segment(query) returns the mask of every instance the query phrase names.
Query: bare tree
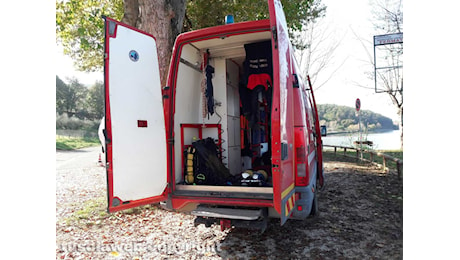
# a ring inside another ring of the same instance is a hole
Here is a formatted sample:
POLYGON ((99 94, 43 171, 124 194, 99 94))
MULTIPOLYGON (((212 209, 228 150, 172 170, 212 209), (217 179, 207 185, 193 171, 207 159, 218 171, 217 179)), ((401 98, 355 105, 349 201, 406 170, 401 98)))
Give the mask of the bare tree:
MULTIPOLYGON (((359 36, 355 31, 351 30, 354 35, 360 42, 367 54, 368 61, 365 62, 375 68, 376 66, 382 68, 376 70, 375 73, 370 71, 364 73, 377 84, 374 89, 378 92, 383 92, 387 94, 396 109, 399 119, 400 139, 401 149, 403 149, 403 72, 402 68, 403 58, 403 48, 402 44, 395 44, 375 46, 376 50, 375 64, 374 57, 368 46, 373 46, 373 42, 359 36)), ((403 27, 403 21, 402 0, 375 0, 372 5, 373 11, 373 25, 377 35, 396 33, 402 33, 403 27)), ((368 87, 354 81, 355 85, 365 88, 370 88, 368 87)))
POLYGON ((299 64, 301 68, 301 72, 303 76, 309 75, 311 79, 312 83, 316 90, 325 85, 333 76, 338 69, 345 63, 346 59, 340 62, 340 64, 336 65, 331 62, 333 60, 335 52, 341 43, 344 35, 340 36, 340 39, 335 41, 327 41, 330 39, 336 37, 336 32, 331 30, 323 18, 322 18, 309 22, 303 26, 303 30, 296 36, 297 39, 296 52, 299 64), (333 67, 333 71, 332 71, 325 80, 317 83, 318 75, 326 69, 327 68, 333 67))
POLYGON ((377 32, 384 33, 401 33, 403 30, 403 4, 402 0, 378 0, 373 2, 373 8, 372 13, 374 17, 373 25, 377 32))
MULTIPOLYGON (((380 56, 376 56, 376 64, 378 59, 388 69, 376 70, 376 76, 375 74, 377 84, 376 88, 382 88, 385 93, 387 93, 395 107, 400 118, 399 126, 400 130, 400 135, 401 149, 403 149, 403 72, 402 68, 403 58, 403 48, 402 44, 382 45, 384 55, 380 56)), ((403 4, 402 0, 381 0, 379 1, 375 1, 373 5, 374 27, 378 34, 402 33, 403 29, 403 4)))

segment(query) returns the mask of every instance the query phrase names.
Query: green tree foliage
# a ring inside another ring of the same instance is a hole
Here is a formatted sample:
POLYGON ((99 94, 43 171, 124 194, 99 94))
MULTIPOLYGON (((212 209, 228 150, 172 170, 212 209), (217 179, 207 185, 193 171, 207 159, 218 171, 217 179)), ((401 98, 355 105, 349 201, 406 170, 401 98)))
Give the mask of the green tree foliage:
POLYGON ((89 90, 87 100, 88 109, 90 114, 92 118, 97 119, 103 118, 105 109, 104 106, 104 86, 103 82, 96 82, 89 90))
MULTIPOLYGON (((83 71, 93 71, 100 70, 103 66, 103 30, 104 22, 100 15, 106 15, 118 20, 122 20, 124 9, 123 0, 71 0, 67 1, 59 0, 56 4, 56 34, 58 43, 62 44, 65 54, 70 56, 74 61, 76 68, 83 71)), ((264 19, 269 17, 267 0, 235 0, 231 1, 213 0, 188 0, 186 8, 186 18, 184 22, 184 31, 188 31, 223 24, 225 15, 233 13, 236 22, 264 19)), ((303 25, 313 20, 317 17, 324 15, 325 7, 321 5, 320 0, 283 0, 282 2, 288 25, 291 31, 300 31, 303 25)))
MULTIPOLYGON (((194 30, 213 26, 222 25, 225 23, 224 17, 229 14, 234 15, 235 22, 240 22, 267 19, 269 18, 268 4, 266 0, 236 0, 232 1, 210 0, 194 0, 187 2, 186 17, 184 24, 184 30, 194 30)), ((293 37, 294 32, 300 32, 305 25, 310 22, 314 22, 316 18, 323 16, 327 8, 318 0, 283 0, 282 3, 288 26, 292 42, 298 48, 303 49, 307 47, 303 45, 293 37)))
POLYGON ((69 83, 69 87, 71 95, 70 98, 70 104, 73 104, 72 105, 71 109, 66 112, 70 115, 75 115, 79 118, 82 119, 88 117, 87 105, 86 98, 88 93, 88 89, 82 84, 79 82, 77 78, 72 78, 69 83))
MULTIPOLYGON (((236 0, 232 1, 210 0, 193 0, 187 2, 186 17, 186 26, 188 30, 192 30, 224 24, 224 17, 229 14, 233 14, 236 22, 240 22, 265 19, 269 18, 268 4, 266 0, 236 0)), ((308 0, 285 0, 280 2, 282 2, 288 26, 292 30, 300 31, 305 24, 324 14, 325 7, 320 4, 320 1, 308 0)))
POLYGON ((94 71, 102 69, 103 40, 104 34, 103 30, 104 22, 101 16, 104 15, 112 17, 116 19, 121 19, 123 15, 123 0, 76 0, 62 1, 56 1, 56 31, 57 41, 64 47, 64 54, 68 55, 74 60, 76 68, 83 71, 94 71))
POLYGON ((61 114, 66 111, 67 111, 67 100, 66 98, 67 94, 69 91, 67 84, 62 81, 57 75, 56 78, 56 111, 60 114, 61 114))
POLYGON ((104 115, 104 90, 102 82, 97 82, 92 86, 89 89, 83 85, 75 78, 69 80, 68 85, 64 82, 56 75, 56 111, 58 116, 65 114, 69 118, 76 117, 80 119, 96 120, 101 119, 104 115))
MULTIPOLYGON (((358 122, 359 120, 355 112, 355 108, 345 106, 341 106, 332 104, 318 104, 318 113, 321 124, 326 125, 330 131, 352 131, 358 129, 358 122)), ((393 124, 393 121, 389 118, 374 112, 367 110, 361 110, 361 118, 362 124, 370 130, 385 129, 397 129, 397 126, 393 124)))
POLYGON ((69 84, 65 84, 60 78, 56 76, 56 108, 58 113, 61 114, 65 112, 71 116, 76 115, 84 114, 85 100, 86 94, 87 96, 88 89, 85 87, 75 78, 70 79, 69 84))

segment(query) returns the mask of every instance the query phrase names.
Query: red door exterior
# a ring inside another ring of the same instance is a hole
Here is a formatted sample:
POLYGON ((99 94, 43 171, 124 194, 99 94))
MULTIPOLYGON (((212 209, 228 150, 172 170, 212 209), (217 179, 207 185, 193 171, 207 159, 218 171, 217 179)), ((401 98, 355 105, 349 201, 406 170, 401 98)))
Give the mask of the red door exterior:
POLYGON ((293 79, 291 61, 291 46, 288 33, 287 25, 281 1, 277 0, 269 0, 270 25, 272 29, 273 64, 274 76, 273 102, 272 111, 272 164, 274 195, 274 208, 281 216, 281 224, 282 226, 289 217, 294 208, 295 202, 294 150, 294 144, 293 91, 292 87, 293 79))

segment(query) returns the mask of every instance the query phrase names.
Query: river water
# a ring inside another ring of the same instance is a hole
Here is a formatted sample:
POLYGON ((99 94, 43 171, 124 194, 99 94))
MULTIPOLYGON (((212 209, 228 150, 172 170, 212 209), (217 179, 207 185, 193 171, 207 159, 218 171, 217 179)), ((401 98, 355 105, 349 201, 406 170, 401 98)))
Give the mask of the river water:
MULTIPOLYGON (((400 150, 400 135, 399 130, 392 131, 373 133, 363 134, 363 140, 373 141, 373 150, 400 150)), ((354 147, 353 142, 359 139, 359 133, 351 133, 347 134, 337 134, 322 136, 323 144, 328 145, 346 146, 350 147, 354 147)))

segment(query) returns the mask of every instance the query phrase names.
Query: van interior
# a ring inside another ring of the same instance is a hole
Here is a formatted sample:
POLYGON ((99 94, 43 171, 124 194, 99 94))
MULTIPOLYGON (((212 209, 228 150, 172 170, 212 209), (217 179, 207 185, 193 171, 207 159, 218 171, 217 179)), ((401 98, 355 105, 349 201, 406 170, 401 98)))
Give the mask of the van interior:
POLYGON ((267 30, 191 42, 182 45, 175 89, 174 135, 175 181, 176 190, 220 190, 231 191, 251 190, 257 193, 273 194, 271 175, 271 148, 270 141, 273 70, 271 40, 271 32, 267 30))

